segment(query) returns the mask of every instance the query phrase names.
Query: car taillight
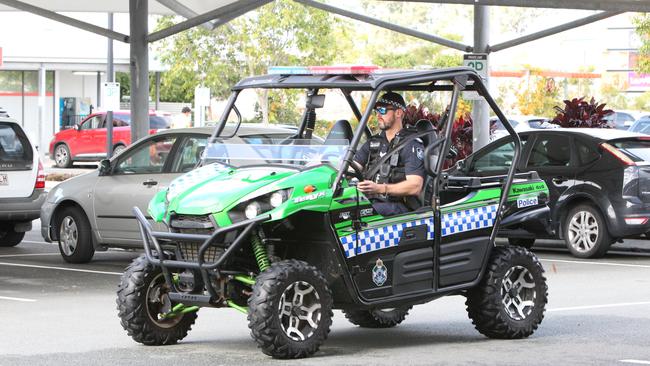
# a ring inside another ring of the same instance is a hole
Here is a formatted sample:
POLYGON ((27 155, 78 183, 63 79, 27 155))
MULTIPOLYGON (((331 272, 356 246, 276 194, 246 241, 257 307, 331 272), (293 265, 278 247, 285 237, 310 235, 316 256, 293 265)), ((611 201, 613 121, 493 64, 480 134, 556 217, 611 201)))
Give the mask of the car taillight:
POLYGON ((621 162, 625 165, 630 166, 635 166, 636 164, 635 162, 626 155, 613 146, 607 143, 601 143, 600 146, 603 150, 608 152, 611 154, 621 162))
POLYGON ((625 218, 625 220, 626 224, 631 225, 644 225, 648 222, 648 218, 646 217, 631 217, 629 218, 625 218))
POLYGON ((36 182, 34 188, 37 189, 44 189, 45 187, 45 176, 43 166, 40 160, 39 160, 37 177, 36 182))

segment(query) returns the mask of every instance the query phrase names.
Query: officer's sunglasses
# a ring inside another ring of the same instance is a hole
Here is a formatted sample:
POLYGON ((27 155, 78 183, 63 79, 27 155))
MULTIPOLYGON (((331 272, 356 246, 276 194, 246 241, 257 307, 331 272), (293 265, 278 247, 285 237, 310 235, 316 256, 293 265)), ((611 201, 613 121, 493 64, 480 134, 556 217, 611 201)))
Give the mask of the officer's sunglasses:
POLYGON ((381 115, 385 115, 389 112, 387 111, 395 110, 395 108, 383 107, 377 107, 374 109, 375 113, 377 113, 381 115))

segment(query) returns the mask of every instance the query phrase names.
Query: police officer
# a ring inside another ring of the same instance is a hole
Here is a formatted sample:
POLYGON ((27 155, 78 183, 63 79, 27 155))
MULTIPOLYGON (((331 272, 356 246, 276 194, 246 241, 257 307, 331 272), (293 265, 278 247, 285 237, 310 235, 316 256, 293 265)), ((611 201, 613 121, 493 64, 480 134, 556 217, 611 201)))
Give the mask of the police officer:
POLYGON ((394 92, 387 92, 380 97, 375 105, 375 112, 377 116, 380 133, 371 137, 359 150, 354 157, 354 161, 363 167, 364 180, 358 183, 357 188, 371 199, 374 208, 380 215, 387 216, 405 213, 415 209, 420 205, 418 197, 422 189, 425 175, 423 160, 423 145, 420 139, 407 138, 417 131, 402 125, 406 110, 406 105, 402 96, 394 92), (368 176, 369 172, 375 169, 385 155, 404 140, 408 140, 405 146, 385 161, 373 176, 368 176))

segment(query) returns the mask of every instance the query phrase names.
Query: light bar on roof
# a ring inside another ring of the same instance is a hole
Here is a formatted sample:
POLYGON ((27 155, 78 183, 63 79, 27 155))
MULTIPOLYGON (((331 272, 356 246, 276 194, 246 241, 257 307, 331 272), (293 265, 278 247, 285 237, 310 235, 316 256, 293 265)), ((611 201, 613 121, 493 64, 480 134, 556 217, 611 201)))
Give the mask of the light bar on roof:
POLYGON ((273 66, 268 69, 268 74, 293 75, 313 75, 336 74, 340 75, 361 74, 368 74, 376 71, 380 69, 380 66, 368 65, 342 65, 340 66, 308 66, 310 67, 302 66, 273 66))

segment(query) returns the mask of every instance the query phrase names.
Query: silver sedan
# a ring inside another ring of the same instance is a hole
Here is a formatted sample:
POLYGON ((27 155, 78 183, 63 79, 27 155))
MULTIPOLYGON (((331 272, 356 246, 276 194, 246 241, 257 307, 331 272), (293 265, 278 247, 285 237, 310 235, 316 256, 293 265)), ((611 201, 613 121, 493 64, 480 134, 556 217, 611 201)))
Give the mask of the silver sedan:
MULTIPOLYGON (((58 242, 61 255, 69 263, 85 263, 91 260, 95 251, 113 247, 139 249, 143 247, 138 227, 131 210, 136 205, 145 213, 149 202, 157 192, 166 188, 172 180, 196 167, 213 129, 208 127, 167 130, 140 140, 112 159, 103 161, 97 170, 65 181, 50 191, 41 209, 41 234, 47 242, 58 242)), ((266 139, 282 139, 295 135, 295 130, 285 128, 242 125, 238 133, 240 137, 266 139)), ((167 229, 156 226, 157 231, 167 229)))

